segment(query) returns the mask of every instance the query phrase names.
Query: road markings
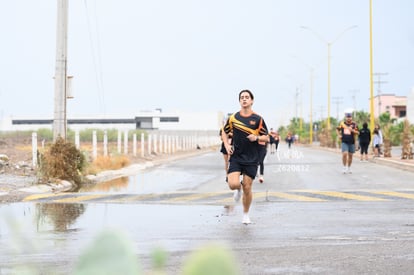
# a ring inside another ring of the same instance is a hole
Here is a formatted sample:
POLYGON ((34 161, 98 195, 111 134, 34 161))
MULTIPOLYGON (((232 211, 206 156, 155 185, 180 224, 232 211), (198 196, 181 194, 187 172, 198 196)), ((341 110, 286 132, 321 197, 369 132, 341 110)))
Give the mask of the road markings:
POLYGON ((125 194, 125 197, 116 199, 111 199, 106 202, 111 202, 115 203, 120 202, 132 202, 147 201, 154 198, 157 198, 161 195, 159 194, 151 194, 133 195, 125 194))
POLYGON ((108 197, 108 194, 96 194, 94 195, 85 195, 72 197, 60 199, 54 200, 54 202, 59 203, 73 203, 78 202, 91 200, 104 197, 108 197))
POLYGON ((43 193, 41 194, 36 194, 30 195, 24 198, 23 201, 38 201, 44 199, 59 198, 69 196, 67 195, 72 193, 43 193))
POLYGON ((388 201, 388 199, 386 199, 375 197, 361 195, 349 193, 347 192, 327 191, 306 190, 297 190, 297 192, 313 194, 326 196, 331 197, 341 198, 350 200, 365 201, 388 201))
POLYGON ((414 194, 408 193, 404 193, 392 191, 373 191, 372 193, 389 196, 403 198, 410 199, 414 199, 414 194))
MULTIPOLYGON (((233 203, 233 192, 229 191, 225 191, 201 193, 190 192, 176 192, 152 194, 118 194, 70 193, 59 193, 37 194, 29 195, 21 200, 25 202, 68 203, 84 202, 83 203, 93 202, 106 203, 164 203, 207 203, 212 204, 233 203)), ((254 201, 264 201, 275 202, 280 200, 306 202, 324 202, 335 201, 341 199, 352 201, 394 201, 400 199, 407 199, 414 200, 414 193, 409 191, 405 192, 401 191, 383 190, 356 190, 343 192, 323 190, 289 190, 282 192, 253 192, 254 201)))
POLYGON ((212 192, 208 193, 194 193, 187 195, 182 195, 178 197, 172 198, 165 201, 171 202, 188 201, 200 200, 220 195, 221 194, 229 194, 229 192, 212 192))
POLYGON ((299 201, 319 202, 328 201, 324 199, 323 199, 305 196, 293 194, 291 194, 283 192, 262 192, 258 193, 254 193, 254 199, 257 199, 267 197, 265 198, 271 197, 275 197, 292 200, 299 201))

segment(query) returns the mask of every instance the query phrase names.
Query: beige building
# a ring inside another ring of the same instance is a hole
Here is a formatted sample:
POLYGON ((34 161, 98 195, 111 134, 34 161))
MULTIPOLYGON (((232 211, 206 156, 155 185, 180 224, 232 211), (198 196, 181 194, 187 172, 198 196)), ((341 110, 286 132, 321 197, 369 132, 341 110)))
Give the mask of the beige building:
POLYGON ((407 108, 407 97, 405 96, 397 96, 393 94, 382 94, 374 97, 374 117, 378 117, 381 114, 386 112, 390 113, 390 118, 395 119, 401 118, 406 116, 407 108))

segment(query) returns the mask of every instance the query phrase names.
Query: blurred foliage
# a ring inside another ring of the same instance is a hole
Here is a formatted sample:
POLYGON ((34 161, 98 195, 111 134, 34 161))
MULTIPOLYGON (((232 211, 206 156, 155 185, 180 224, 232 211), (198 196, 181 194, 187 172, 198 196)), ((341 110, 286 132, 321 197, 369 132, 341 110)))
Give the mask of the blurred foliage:
MULTIPOLYGON (((122 231, 113 229, 104 229, 94 237, 90 244, 80 249, 80 253, 74 263, 74 270, 71 270, 70 274, 79 275, 102 274, 110 275, 114 274, 131 275, 151 274, 156 275, 163 275, 168 273, 165 271, 168 258, 168 253, 160 247, 153 249, 150 253, 151 261, 152 265, 148 271, 144 273, 141 266, 135 251, 132 240, 122 231)), ((216 243, 208 243, 187 255, 183 262, 179 274, 186 275, 233 275, 240 274, 239 266, 233 253, 230 248, 222 244, 216 243)), ((37 249, 42 243, 35 243, 36 239, 29 238, 14 221, 13 217, 6 217, 16 251, 15 253, 23 253, 33 252, 40 253, 37 249)), ((45 266, 40 262, 21 261, 13 266, 8 266, 9 270, 14 272, 10 274, 25 274, 29 275, 40 274, 60 274, 55 272, 51 266, 45 266)), ((62 210, 58 210, 63 204, 54 204, 54 206, 43 208, 44 204, 40 204, 41 211, 40 215, 44 214, 51 215, 56 220, 61 220, 62 210)), ((75 210, 75 215, 61 226, 61 221, 58 222, 57 230, 62 229, 83 213, 84 207, 75 210)), ((67 207, 73 206, 77 208, 82 204, 76 205, 69 204, 67 207)))
POLYGON ((240 272, 237 268, 236 260, 230 249, 229 249, 222 245, 218 244, 209 244, 192 253, 188 259, 184 264, 182 272, 183 275, 233 275, 240 274, 240 272))
MULTIPOLYGON (((382 131, 384 139, 389 140, 392 146, 400 146, 402 143, 402 137, 404 126, 404 121, 399 122, 395 119, 391 119, 390 114, 386 112, 382 114, 375 120, 375 124, 379 124, 382 131)), ((338 120, 331 117, 331 127, 330 131, 327 131, 326 119, 313 121, 313 135, 316 136, 321 143, 321 146, 337 146, 335 145, 337 138, 336 127, 342 119, 338 120)), ((299 142, 304 144, 309 143, 309 123, 301 122, 301 118, 292 118, 288 125, 281 126, 277 129, 283 141, 287 134, 287 133, 298 134, 300 138, 299 142)), ((353 119, 360 129, 362 125, 366 121, 370 126, 370 117, 369 113, 361 110, 362 111, 355 111, 353 115, 353 119)), ((410 124, 410 133, 412 137, 414 134, 414 125, 410 124)), ((372 133, 374 129, 370 129, 372 133)))
POLYGON ((103 274, 110 275, 116 275, 120 274, 127 275, 137 275, 142 274, 139 264, 130 241, 123 235, 119 232, 113 231, 104 231, 96 237, 92 244, 81 254, 73 274, 78 275, 103 274))
POLYGON ((384 140, 389 140, 390 144, 393 146, 398 146, 402 144, 402 140, 404 129, 404 121, 399 122, 395 119, 391 119, 390 114, 387 112, 381 114, 376 122, 378 124, 379 124, 382 131, 384 140))
MULTIPOLYGON (((130 274, 136 275, 143 274, 141 270, 130 242, 120 231, 103 231, 81 255, 78 260, 74 273, 75 275, 98 274, 130 274)), ((233 275, 240 274, 236 260, 231 250, 223 245, 215 243, 210 243, 192 252, 184 262, 180 274, 187 275, 233 275)), ((151 254, 153 266, 153 271, 149 274, 167 274, 163 272, 167 259, 167 254, 162 248, 156 248, 151 254)))
POLYGON ((153 268, 158 272, 156 273, 161 274, 162 272, 162 270, 165 266, 166 265, 168 256, 165 250, 160 247, 156 247, 152 252, 151 255, 153 266, 153 268))

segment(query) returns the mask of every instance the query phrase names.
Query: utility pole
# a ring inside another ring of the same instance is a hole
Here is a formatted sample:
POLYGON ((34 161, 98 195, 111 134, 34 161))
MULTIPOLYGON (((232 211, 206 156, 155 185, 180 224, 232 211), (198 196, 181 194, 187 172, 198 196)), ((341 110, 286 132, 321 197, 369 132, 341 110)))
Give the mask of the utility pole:
POLYGON ((351 96, 353 104, 353 109, 355 113, 357 111, 356 107, 357 109, 356 104, 356 94, 360 92, 358 91, 360 90, 355 89, 348 91, 353 95, 351 96))
POLYGON ((320 110, 320 119, 322 122, 323 118, 323 114, 325 111, 325 107, 322 105, 319 106, 320 110))
POLYGON ((328 111, 327 120, 327 129, 329 130, 331 129, 330 120, 330 108, 331 100, 330 102, 331 96, 331 48, 334 43, 346 32, 352 29, 357 27, 356 24, 345 29, 340 33, 338 35, 334 40, 329 41, 325 40, 322 36, 311 28, 310 28, 306 26, 301 26, 301 28, 308 30, 314 34, 317 38, 327 45, 328 54, 327 58, 328 64, 328 78, 327 76, 328 82, 328 95, 328 102, 327 107, 328 111))
POLYGON ((54 109, 53 132, 53 140, 55 141, 59 137, 66 139, 67 122, 66 111, 66 102, 67 96, 66 92, 67 88, 67 39, 68 13, 68 0, 57 0, 57 29, 55 73, 54 109))
POLYGON ((310 115, 309 130, 310 144, 314 143, 313 142, 313 84, 314 70, 312 67, 310 70, 310 115))
POLYGON ((298 117, 298 113, 299 101, 299 89, 300 88, 296 87, 295 98, 295 119, 299 118, 298 117))
POLYGON ((373 82, 376 84, 378 84, 378 89, 377 93, 378 99, 378 116, 380 116, 382 112, 381 107, 382 104, 381 99, 381 93, 382 95, 381 88, 381 84, 386 83, 387 83, 387 81, 383 81, 381 80, 381 76, 384 76, 389 74, 387 73, 373 73, 375 74, 373 75, 378 77, 378 80, 373 82))
POLYGON ((332 97, 333 104, 336 104, 336 108, 337 114, 336 119, 339 120, 339 103, 340 105, 343 101, 342 100, 343 97, 332 97))

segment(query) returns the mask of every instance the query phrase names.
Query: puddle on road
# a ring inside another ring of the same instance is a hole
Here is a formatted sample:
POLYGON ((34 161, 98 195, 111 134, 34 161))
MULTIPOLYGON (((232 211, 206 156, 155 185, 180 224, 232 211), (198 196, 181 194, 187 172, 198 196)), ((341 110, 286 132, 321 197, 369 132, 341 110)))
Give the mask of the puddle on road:
POLYGON ((203 173, 196 173, 193 171, 190 173, 185 171, 175 170, 169 170, 161 168, 143 172, 133 176, 120 178, 83 187, 78 190, 78 192, 102 192, 119 193, 140 194, 159 193, 183 190, 190 190, 192 189, 201 183, 213 179, 215 175, 203 173))
POLYGON ((46 250, 60 244, 67 249, 67 253, 78 253, 79 247, 82 247, 98 233, 105 229, 119 229, 126 232, 137 244, 138 251, 147 251, 160 244, 169 251, 186 250, 194 243, 204 239, 203 234, 217 234, 217 232, 208 232, 219 230, 216 226, 224 218, 228 219, 228 209, 218 206, 194 205, 190 207, 182 205, 152 205, 100 204, 70 204, 48 203, 15 203, 0 206, 0 255, 4 253, 7 247, 20 246, 23 251, 28 243, 33 242, 29 247, 35 247, 37 242, 41 242, 41 246, 46 250))

